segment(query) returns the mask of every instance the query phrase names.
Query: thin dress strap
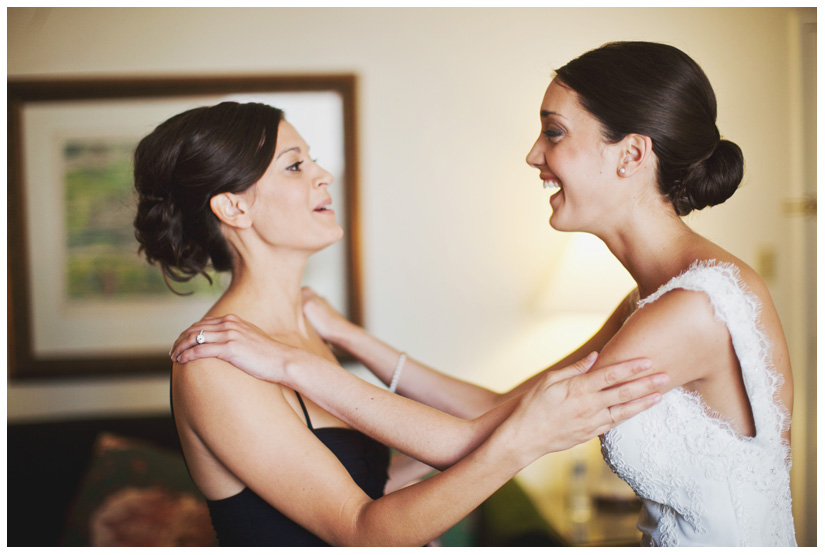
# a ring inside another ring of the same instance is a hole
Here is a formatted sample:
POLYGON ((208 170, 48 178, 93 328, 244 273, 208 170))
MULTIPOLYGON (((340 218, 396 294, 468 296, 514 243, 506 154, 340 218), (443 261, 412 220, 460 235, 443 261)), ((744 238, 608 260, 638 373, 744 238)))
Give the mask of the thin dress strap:
POLYGON ((311 430, 315 429, 313 427, 307 410, 301 396, 298 391, 295 391, 297 397, 305 416, 306 422, 309 429, 311 430))

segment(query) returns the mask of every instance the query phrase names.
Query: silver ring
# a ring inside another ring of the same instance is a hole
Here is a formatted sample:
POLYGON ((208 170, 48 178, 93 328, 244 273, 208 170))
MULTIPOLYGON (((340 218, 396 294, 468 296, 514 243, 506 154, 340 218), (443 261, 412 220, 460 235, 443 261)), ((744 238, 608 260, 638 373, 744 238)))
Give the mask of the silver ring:
POLYGON ((203 333, 204 330, 201 330, 199 334, 196 336, 196 340, 198 344, 202 344, 206 341, 204 336, 203 333))

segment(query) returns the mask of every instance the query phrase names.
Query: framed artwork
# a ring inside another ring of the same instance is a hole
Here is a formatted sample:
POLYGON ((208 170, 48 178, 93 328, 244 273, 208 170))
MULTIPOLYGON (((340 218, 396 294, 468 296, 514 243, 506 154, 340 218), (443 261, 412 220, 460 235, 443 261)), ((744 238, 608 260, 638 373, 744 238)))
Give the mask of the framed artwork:
POLYGON ((8 314, 9 376, 13 379, 168 372, 170 365, 167 353, 177 335, 203 315, 222 293, 228 277, 217 273, 211 286, 202 276, 175 289, 192 294, 177 296, 168 289, 159 270, 140 257, 132 226, 136 205, 132 174, 132 154, 139 140, 168 118, 187 109, 228 100, 268 103, 281 109, 311 147, 312 154, 335 178, 330 190, 345 239, 310 258, 304 281, 325 296, 353 322, 362 323, 358 244, 355 76, 349 75, 271 76, 165 78, 161 79, 36 80, 8 81, 8 314))

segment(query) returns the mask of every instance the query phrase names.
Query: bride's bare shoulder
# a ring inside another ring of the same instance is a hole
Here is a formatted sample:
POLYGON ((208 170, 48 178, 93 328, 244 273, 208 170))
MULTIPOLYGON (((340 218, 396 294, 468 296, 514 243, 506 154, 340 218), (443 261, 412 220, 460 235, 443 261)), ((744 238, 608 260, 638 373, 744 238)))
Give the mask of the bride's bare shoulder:
POLYGON ((770 301, 770 294, 767 286, 762 276, 755 269, 745 262, 731 253, 714 244, 710 243, 700 254, 696 256, 696 260, 702 262, 713 262, 734 267, 742 284, 749 290, 763 301, 770 301))

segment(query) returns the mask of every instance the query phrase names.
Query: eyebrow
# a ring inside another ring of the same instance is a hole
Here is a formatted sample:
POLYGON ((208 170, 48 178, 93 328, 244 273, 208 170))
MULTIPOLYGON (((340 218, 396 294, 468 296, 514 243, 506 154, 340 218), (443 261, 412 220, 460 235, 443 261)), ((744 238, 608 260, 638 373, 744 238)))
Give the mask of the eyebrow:
POLYGON ((300 148, 296 146, 295 147, 291 147, 284 150, 279 153, 276 154, 275 159, 279 158, 283 155, 291 151, 296 151, 294 152, 300 153, 300 148))
POLYGON ((557 112, 546 110, 541 110, 540 113, 540 117, 542 118, 546 118, 552 115, 564 118, 565 117, 561 114, 557 112))

